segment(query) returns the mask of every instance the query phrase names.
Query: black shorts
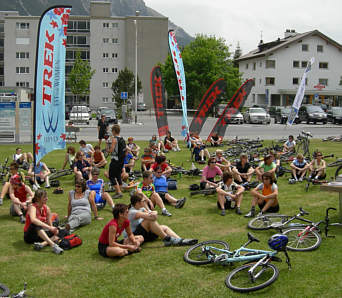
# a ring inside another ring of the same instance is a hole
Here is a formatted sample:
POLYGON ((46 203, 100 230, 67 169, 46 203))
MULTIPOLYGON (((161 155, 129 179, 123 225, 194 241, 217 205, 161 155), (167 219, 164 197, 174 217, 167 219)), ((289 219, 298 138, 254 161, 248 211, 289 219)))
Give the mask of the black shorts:
POLYGON ((104 257, 108 257, 107 252, 106 254, 106 250, 109 245, 107 244, 103 244, 99 242, 98 243, 98 251, 100 255, 104 257))
POLYGON ((109 168, 109 178, 110 180, 112 185, 117 185, 118 183, 121 187, 122 183, 121 175, 123 167, 123 163, 119 163, 119 162, 113 159, 112 158, 109 168))
MULTIPOLYGON (((26 232, 24 232, 24 241, 29 244, 32 244, 36 242, 41 242, 45 241, 43 239, 39 237, 38 232, 43 229, 43 227, 35 225, 31 223, 26 232)), ((49 231, 45 231, 49 238, 53 236, 53 235, 54 234, 49 231)))
MULTIPOLYGON (((42 185, 45 181, 46 180, 42 180, 41 177, 37 176, 36 175, 36 180, 39 185, 42 185)), ((32 186, 34 183, 33 176, 29 181, 32 186)))
MULTIPOLYGON (((279 212, 279 203, 278 205, 269 207, 266 211, 268 213, 275 213, 279 212)), ((262 210, 266 203, 264 200, 263 203, 259 204, 258 205, 260 209, 261 210, 262 210)))
POLYGON ((107 131, 101 131, 100 129, 98 139, 101 140, 99 139, 104 139, 106 132, 107 131))
POLYGON ((142 225, 140 224, 139 224, 136 229, 133 233, 135 235, 140 235, 144 237, 144 242, 148 242, 156 240, 158 237, 159 236, 151 232, 146 231, 142 225))
MULTIPOLYGON (((225 210, 232 209, 231 204, 231 199, 230 201, 226 199, 225 198, 224 208, 225 210)), ((218 201, 217 202, 217 206, 220 211, 221 209, 221 207, 218 201)))
POLYGON ((164 203, 168 203, 168 202, 165 197, 166 193, 167 192, 158 192, 158 194, 161 198, 164 203))
MULTIPOLYGON (((203 190, 207 187, 206 186, 207 182, 200 182, 200 189, 203 190)), ((207 180, 211 182, 215 182, 214 179, 215 178, 207 178, 207 180)))

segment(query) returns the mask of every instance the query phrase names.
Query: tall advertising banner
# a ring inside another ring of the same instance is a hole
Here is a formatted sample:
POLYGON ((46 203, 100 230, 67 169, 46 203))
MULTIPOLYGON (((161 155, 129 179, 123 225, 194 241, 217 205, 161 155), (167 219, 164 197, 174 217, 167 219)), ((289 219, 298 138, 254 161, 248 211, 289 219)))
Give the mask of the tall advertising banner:
POLYGON ((231 117, 239 112, 244 105, 251 90, 254 84, 254 79, 250 79, 245 81, 245 82, 235 93, 228 103, 226 107, 215 124, 210 134, 207 139, 209 142, 211 137, 216 132, 220 138, 224 137, 226 129, 231 117))
POLYGON ((305 93, 305 84, 307 76, 311 69, 311 67, 314 62, 314 57, 312 57, 309 62, 305 70, 303 75, 298 89, 292 106, 291 111, 288 117, 287 124, 288 125, 292 125, 295 119, 298 114, 299 109, 302 103, 303 98, 305 93))
POLYGON ((58 149, 64 149, 66 144, 65 125, 65 66, 66 38, 68 21, 71 10, 71 6, 56 6, 50 8, 44 12, 40 19, 38 30, 36 60, 35 83, 34 130, 34 138, 33 145, 35 164, 40 160, 49 152, 58 149))
POLYGON ((154 107, 156 118, 158 130, 159 137, 166 135, 168 130, 169 130, 166 109, 166 104, 165 91, 163 83, 161 70, 159 66, 157 66, 152 69, 150 81, 151 91, 154 107))
POLYGON ((187 118, 187 114, 186 91, 186 85, 184 68, 180 50, 179 50, 176 38, 175 39, 175 34, 171 29, 169 32, 169 46, 174 66, 178 84, 183 113, 181 133, 183 137, 189 137, 189 127, 187 118))
POLYGON ((199 135, 202 128, 209 114, 209 112, 216 100, 216 99, 224 93, 226 89, 226 83, 223 78, 219 78, 221 79, 216 80, 208 89, 202 98, 200 103, 196 111, 193 119, 190 125, 190 129, 189 129, 191 133, 195 133, 199 135))

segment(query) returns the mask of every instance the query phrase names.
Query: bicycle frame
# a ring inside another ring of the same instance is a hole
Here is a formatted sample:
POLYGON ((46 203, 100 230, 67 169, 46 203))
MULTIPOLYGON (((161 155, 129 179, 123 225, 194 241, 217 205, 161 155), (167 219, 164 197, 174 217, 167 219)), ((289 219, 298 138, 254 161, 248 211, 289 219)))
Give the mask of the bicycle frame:
POLYGON ((253 284, 255 282, 257 278, 264 273, 266 269, 265 268, 267 267, 262 268, 258 273, 254 275, 254 271, 260 264, 264 265, 268 264, 271 259, 270 257, 266 256, 265 256, 257 262, 248 270, 248 274, 253 284))

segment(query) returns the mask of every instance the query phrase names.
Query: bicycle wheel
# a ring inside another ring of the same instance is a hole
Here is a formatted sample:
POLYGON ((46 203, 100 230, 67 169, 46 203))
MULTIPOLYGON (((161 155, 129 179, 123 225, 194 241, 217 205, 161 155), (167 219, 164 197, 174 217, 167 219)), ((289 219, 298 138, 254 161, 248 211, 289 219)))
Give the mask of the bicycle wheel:
POLYGON ((283 234, 287 236, 288 238, 287 250, 298 251, 311 251, 317 249, 320 245, 322 240, 320 235, 316 231, 312 231, 304 232, 305 228, 299 228, 293 227, 295 228, 289 228, 283 231, 283 234))
POLYGON ((10 290, 5 285, 0 283, 0 297, 6 297, 10 295, 10 290))
POLYGON ((52 173, 49 177, 50 181, 54 180, 60 177, 68 175, 73 173, 73 170, 71 169, 63 169, 65 170, 61 170, 54 172, 56 173, 52 173))
POLYGON ((254 218, 248 222, 248 228, 255 230, 265 230, 270 229, 272 224, 274 223, 278 223, 280 224, 284 222, 290 218, 286 215, 276 214, 266 214, 259 217, 254 218))
POLYGON ((248 271, 251 267, 255 265, 255 263, 249 263, 233 270, 226 278, 225 283, 227 287, 235 291, 242 292, 249 292, 259 290, 264 288, 272 284, 277 279, 279 275, 279 271, 277 267, 272 264, 268 264, 264 265, 261 264, 257 266, 253 272, 254 276, 259 273, 262 269, 264 271, 259 275, 253 283, 249 275, 248 271))
MULTIPOLYGON (((197 244, 190 247, 185 253, 183 257, 184 261, 190 264, 195 265, 202 265, 211 263, 211 262, 208 258, 206 253, 203 252, 202 248, 206 246, 212 246, 216 248, 221 249, 229 250, 229 244, 223 241, 217 240, 208 240, 197 244)), ((213 254, 215 254, 219 252, 213 249, 213 254)))
POLYGON ((337 177, 341 176, 342 178, 342 165, 340 165, 337 169, 335 173, 335 181, 337 177))

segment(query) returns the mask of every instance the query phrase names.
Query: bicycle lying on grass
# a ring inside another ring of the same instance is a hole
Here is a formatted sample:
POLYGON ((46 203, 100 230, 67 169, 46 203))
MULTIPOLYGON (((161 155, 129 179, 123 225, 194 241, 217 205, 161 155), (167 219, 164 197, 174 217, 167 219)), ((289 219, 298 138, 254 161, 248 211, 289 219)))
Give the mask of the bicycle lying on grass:
POLYGON ((325 223, 325 229, 326 237, 328 237, 328 232, 329 220, 328 211, 335 208, 326 208, 326 215, 324 219, 317 222, 311 221, 301 217, 310 214, 301 208, 299 208, 300 212, 297 214, 292 216, 277 214, 267 214, 254 218, 248 222, 248 228, 255 230, 261 230, 276 229, 288 237, 287 249, 295 251, 311 251, 316 249, 320 246, 322 239, 319 228, 320 224, 325 223))
POLYGON ((25 293, 26 291, 27 283, 24 283, 24 289, 21 291, 19 293, 10 295, 10 291, 8 287, 3 284, 0 283, 0 297, 3 298, 10 298, 8 297, 15 298, 19 298, 28 297, 25 293))
MULTIPOLYGON (((56 179, 61 177, 64 176, 73 174, 73 169, 63 169, 59 170, 56 170, 53 172, 52 173, 49 177, 50 181, 56 180, 56 179)), ((50 170, 51 172, 51 169, 50 170)))
POLYGON ((272 284, 279 277, 279 271, 277 267, 270 262, 275 261, 281 262, 281 259, 276 256, 279 251, 284 251, 289 270, 291 267, 290 260, 286 250, 286 245, 288 240, 285 235, 277 234, 273 235, 268 241, 271 251, 246 248, 252 242, 259 242, 259 240, 248 232, 248 241, 239 248, 233 251, 229 251, 229 243, 218 240, 210 240, 199 243, 189 248, 184 255, 184 261, 190 264, 197 265, 203 265, 211 263, 217 263, 223 265, 227 265, 236 262, 249 262, 231 271, 226 278, 225 283, 227 287, 235 291, 242 292, 249 292, 262 289, 272 284))
POLYGON ((342 178, 342 158, 340 158, 335 161, 328 164, 327 163, 327 167, 337 167, 336 172, 335 170, 335 174, 334 176, 336 181, 336 178, 341 176, 342 178))

